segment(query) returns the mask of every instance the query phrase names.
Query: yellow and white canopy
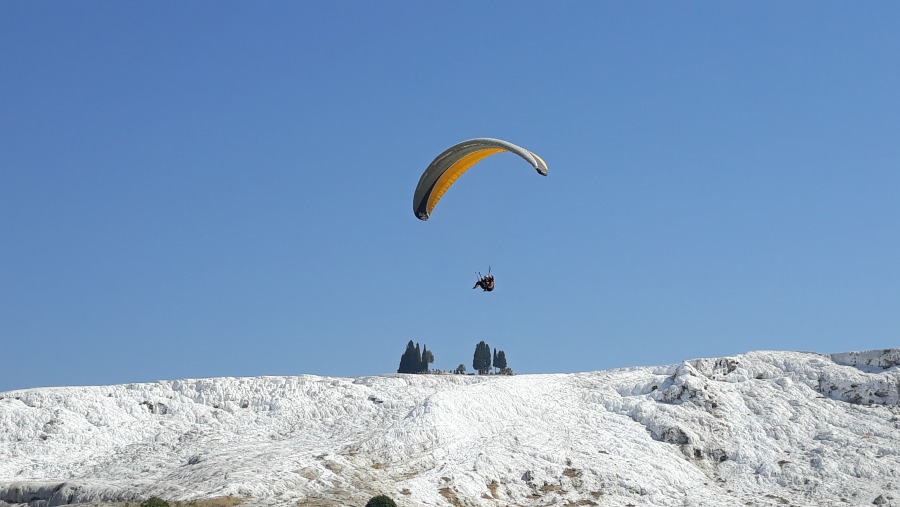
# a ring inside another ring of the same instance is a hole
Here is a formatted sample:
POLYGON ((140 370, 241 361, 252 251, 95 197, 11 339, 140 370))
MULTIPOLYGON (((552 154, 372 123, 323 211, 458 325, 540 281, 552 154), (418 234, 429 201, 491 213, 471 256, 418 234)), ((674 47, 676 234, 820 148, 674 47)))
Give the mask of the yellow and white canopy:
POLYGON ((530 163, 537 172, 545 177, 548 173, 548 168, 545 162, 535 153, 503 140, 487 138, 477 138, 462 142, 448 149, 439 155, 426 169, 421 177, 414 194, 413 208, 416 216, 421 220, 427 220, 438 201, 460 175, 488 156, 505 151, 517 154, 530 163))

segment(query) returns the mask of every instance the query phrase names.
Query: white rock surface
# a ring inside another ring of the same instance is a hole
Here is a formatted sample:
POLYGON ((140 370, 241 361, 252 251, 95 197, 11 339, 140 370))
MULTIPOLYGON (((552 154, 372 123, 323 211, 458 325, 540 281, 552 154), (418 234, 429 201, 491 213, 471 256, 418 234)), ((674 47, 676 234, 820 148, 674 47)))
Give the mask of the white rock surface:
POLYGON ((900 506, 900 349, 827 355, 808 353, 759 351, 727 358, 690 360, 678 365, 630 368, 586 373, 506 376, 415 375, 349 378, 311 376, 203 379, 95 387, 40 388, 0 393, 0 503, 27 503, 32 507, 159 497, 184 500, 229 495, 247 497, 246 505, 363 505, 372 495, 387 494, 401 506, 578 506, 871 505, 878 500, 900 506))

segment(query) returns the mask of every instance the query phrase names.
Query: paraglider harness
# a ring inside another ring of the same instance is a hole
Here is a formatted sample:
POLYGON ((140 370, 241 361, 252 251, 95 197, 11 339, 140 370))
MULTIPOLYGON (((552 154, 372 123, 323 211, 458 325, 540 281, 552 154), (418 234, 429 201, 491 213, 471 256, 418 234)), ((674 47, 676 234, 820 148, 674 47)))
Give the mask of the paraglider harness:
POLYGON ((480 287, 486 292, 491 292, 494 288, 494 277, 490 273, 490 266, 489 269, 489 273, 483 277, 480 272, 476 272, 478 279, 473 287, 473 289, 480 287))

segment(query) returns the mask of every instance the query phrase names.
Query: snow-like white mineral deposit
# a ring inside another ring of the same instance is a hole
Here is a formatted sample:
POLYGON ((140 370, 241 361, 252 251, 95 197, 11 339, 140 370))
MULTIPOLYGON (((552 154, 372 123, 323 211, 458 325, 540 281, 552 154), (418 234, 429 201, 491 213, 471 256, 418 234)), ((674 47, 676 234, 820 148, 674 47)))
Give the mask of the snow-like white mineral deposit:
POLYGON ((312 376, 203 379, 95 387, 38 388, 0 393, 0 502, 40 507, 73 503, 147 499, 150 495, 178 501, 231 495, 245 499, 245 505, 364 505, 370 497, 386 493, 400 506, 741 506, 746 505, 859 506, 900 504, 900 349, 833 354, 760 351, 726 358, 689 360, 680 364, 583 373, 504 376, 408 375, 350 378, 312 376))

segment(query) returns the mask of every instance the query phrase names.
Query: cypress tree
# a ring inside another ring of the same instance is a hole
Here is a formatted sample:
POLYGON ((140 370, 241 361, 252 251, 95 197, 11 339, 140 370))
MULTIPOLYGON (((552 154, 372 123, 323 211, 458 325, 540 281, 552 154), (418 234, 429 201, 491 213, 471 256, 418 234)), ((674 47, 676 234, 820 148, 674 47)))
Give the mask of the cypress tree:
POLYGON ((474 370, 480 373, 482 369, 482 361, 481 352, 482 346, 484 342, 482 341, 477 344, 473 358, 472 366, 474 370))
POLYGON ((427 346, 423 346, 410 340, 404 353, 401 357, 398 373, 426 373, 429 369, 429 364, 434 363, 434 356, 432 352, 427 349, 427 346))
POLYGON ((401 358, 399 367, 397 373, 417 373, 419 370, 421 362, 421 356, 418 352, 418 344, 414 344, 413 340, 410 340, 404 353, 401 358))
POLYGON ((491 350, 488 344, 482 341, 477 344, 473 360, 473 368, 481 374, 488 374, 491 367, 491 350))
POLYGON ((504 351, 500 350, 500 351, 496 353, 494 361, 494 367, 500 370, 507 369, 507 362, 504 351))

